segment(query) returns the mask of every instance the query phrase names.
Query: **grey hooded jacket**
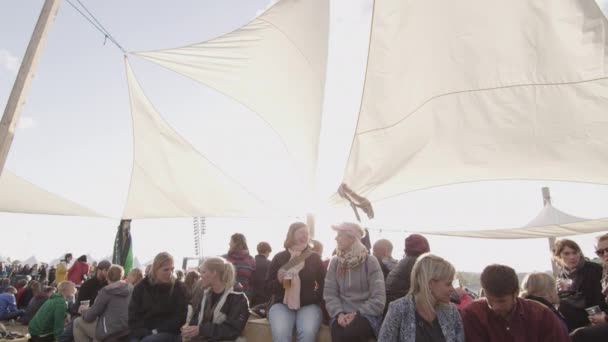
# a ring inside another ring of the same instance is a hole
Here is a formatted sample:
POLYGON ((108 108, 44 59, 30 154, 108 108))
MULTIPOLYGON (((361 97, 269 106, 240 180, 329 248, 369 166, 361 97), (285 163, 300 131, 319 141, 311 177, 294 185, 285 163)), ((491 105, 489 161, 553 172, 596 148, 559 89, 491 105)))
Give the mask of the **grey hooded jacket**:
POLYGON ((96 332, 96 340, 102 341, 108 336, 114 333, 128 329, 128 308, 132 291, 132 287, 126 282, 120 281, 106 286, 101 289, 92 307, 82 315, 82 319, 87 322, 91 322, 97 319, 96 332))

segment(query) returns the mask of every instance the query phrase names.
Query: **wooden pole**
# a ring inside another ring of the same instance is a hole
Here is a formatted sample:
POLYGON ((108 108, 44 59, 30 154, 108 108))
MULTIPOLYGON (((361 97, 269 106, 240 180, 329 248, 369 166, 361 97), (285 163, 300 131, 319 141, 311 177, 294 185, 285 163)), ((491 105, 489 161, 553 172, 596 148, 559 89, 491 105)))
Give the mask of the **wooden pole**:
MULTIPOLYGON (((559 270, 558 266, 556 264, 553 259, 553 247, 555 243, 556 239, 555 237, 549 237, 548 239, 550 255, 551 255, 551 260, 552 270, 554 277, 557 277, 559 270)), ((542 189, 543 205, 544 206, 550 205, 551 203, 550 191, 548 187, 543 187, 542 189)))
POLYGON ((307 213, 306 216, 306 223, 309 228, 311 239, 314 239, 315 235, 315 218, 314 214, 310 213, 307 213))
POLYGON ((2 173, 14 136, 19 119, 20 113, 26 100, 42 50, 46 42, 47 37, 55 18, 60 4, 60 0, 45 0, 45 1, 19 70, 18 74, 10 95, 0 123, 0 174, 2 173))

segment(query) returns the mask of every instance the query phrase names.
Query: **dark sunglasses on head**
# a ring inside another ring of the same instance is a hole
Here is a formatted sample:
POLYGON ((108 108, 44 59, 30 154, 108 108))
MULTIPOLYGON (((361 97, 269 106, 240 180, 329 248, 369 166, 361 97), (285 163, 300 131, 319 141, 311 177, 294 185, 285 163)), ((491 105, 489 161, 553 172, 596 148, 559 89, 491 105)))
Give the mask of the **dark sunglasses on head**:
POLYGON ((608 248, 604 248, 602 249, 596 250, 596 254, 599 256, 603 256, 604 254, 608 253, 608 248))

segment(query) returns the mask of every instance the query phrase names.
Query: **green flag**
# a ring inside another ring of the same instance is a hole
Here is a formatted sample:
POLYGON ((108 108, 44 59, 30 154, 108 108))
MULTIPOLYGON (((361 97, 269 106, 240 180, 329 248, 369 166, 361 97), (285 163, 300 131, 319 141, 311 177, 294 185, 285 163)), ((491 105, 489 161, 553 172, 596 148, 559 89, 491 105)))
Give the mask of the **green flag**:
POLYGON ((117 233, 114 246, 112 263, 122 265, 125 271, 125 276, 129 273, 133 266, 133 260, 132 241, 130 232, 130 228, 131 220, 130 219, 126 220, 121 220, 117 233))

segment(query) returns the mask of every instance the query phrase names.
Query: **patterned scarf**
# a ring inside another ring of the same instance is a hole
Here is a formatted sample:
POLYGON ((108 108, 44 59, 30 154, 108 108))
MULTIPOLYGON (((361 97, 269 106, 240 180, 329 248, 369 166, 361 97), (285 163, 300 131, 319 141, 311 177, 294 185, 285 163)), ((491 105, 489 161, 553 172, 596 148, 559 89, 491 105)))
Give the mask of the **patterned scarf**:
POLYGON ((357 267, 363 263, 366 259, 369 253, 365 246, 358 240, 356 240, 349 251, 345 251, 338 249, 336 255, 338 258, 338 269, 340 274, 344 274, 347 270, 351 270, 357 267))

